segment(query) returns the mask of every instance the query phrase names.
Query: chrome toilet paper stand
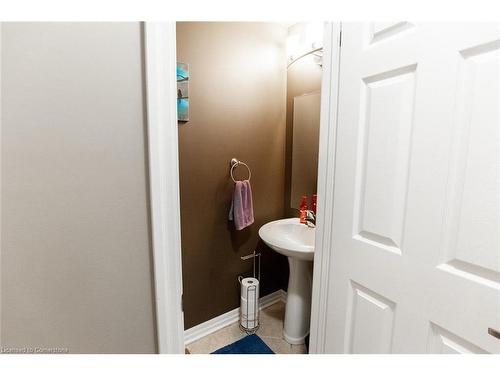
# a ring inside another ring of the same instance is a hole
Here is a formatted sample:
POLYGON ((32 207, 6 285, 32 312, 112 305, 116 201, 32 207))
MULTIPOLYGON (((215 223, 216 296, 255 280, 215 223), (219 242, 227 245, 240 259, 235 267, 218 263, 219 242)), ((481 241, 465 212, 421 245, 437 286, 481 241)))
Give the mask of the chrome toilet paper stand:
MULTIPOLYGON (((240 308, 240 321, 239 325, 240 329, 248 334, 252 334, 256 332, 260 326, 259 321, 259 310, 257 294, 257 285, 247 285, 246 288, 246 310, 247 314, 244 314, 244 310, 240 308), (253 292, 253 308, 252 315, 253 319, 249 319, 250 313, 249 309, 250 305, 248 296, 250 296, 253 292)), ((260 285, 261 254, 254 251, 253 253, 245 256, 241 257, 242 260, 246 260, 253 259, 253 277, 257 279, 260 285), (256 276, 256 273, 256 258, 258 258, 258 272, 256 276)), ((240 286, 243 286, 242 282, 243 276, 239 275, 238 280, 240 286)))

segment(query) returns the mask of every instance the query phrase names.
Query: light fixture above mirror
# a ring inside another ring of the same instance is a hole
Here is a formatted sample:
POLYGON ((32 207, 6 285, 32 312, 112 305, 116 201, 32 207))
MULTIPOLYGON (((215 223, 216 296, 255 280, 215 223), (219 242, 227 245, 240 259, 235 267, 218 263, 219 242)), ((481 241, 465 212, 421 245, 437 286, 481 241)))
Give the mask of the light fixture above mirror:
POLYGON ((323 22, 308 22, 306 23, 298 23, 294 24, 288 28, 287 47, 287 64, 289 65, 298 59, 311 53, 315 53, 321 51, 323 46, 323 22))

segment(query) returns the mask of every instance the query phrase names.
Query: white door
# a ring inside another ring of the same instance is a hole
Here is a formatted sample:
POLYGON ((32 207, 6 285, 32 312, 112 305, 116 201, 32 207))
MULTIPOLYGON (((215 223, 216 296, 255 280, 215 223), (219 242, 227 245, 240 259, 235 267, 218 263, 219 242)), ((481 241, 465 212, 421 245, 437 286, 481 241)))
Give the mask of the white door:
POLYGON ((500 353, 500 340, 487 332, 489 328, 500 332, 500 24, 418 24, 402 22, 389 24, 348 23, 342 25, 337 139, 332 237, 332 256, 327 303, 325 351, 332 353, 500 353))

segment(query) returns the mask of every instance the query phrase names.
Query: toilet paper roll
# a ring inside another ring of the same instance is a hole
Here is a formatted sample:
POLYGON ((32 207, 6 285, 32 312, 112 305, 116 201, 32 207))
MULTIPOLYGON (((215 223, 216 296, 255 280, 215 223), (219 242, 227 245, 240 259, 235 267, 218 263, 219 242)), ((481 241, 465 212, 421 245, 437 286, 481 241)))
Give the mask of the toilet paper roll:
POLYGON ((242 297, 241 299, 240 297, 240 302, 241 312, 250 319, 254 319, 258 318, 259 312, 259 302, 252 299, 248 300, 242 297))
POLYGON ((240 322, 243 327, 249 329, 255 329, 258 325, 259 296, 259 281, 255 278, 245 278, 241 280, 240 316, 240 322))
POLYGON ((259 280, 255 278, 251 277, 247 277, 249 278, 243 278, 241 281, 241 294, 240 292, 241 297, 245 298, 246 299, 259 299, 259 280))
POLYGON ((258 304, 258 300, 256 303, 253 299, 249 300, 242 298, 240 300, 240 322, 243 327, 249 329, 257 328, 258 324, 259 313, 258 304))

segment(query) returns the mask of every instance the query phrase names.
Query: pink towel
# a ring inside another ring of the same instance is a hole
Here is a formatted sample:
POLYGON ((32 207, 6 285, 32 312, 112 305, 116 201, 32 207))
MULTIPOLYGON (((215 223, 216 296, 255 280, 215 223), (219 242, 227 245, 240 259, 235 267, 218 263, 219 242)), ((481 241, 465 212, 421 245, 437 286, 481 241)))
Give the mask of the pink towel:
POLYGON ((243 181, 236 181, 233 194, 229 216, 229 220, 235 221, 234 222, 236 230, 241 230, 246 227, 251 225, 254 221, 252 195, 250 183, 247 179, 243 181))

